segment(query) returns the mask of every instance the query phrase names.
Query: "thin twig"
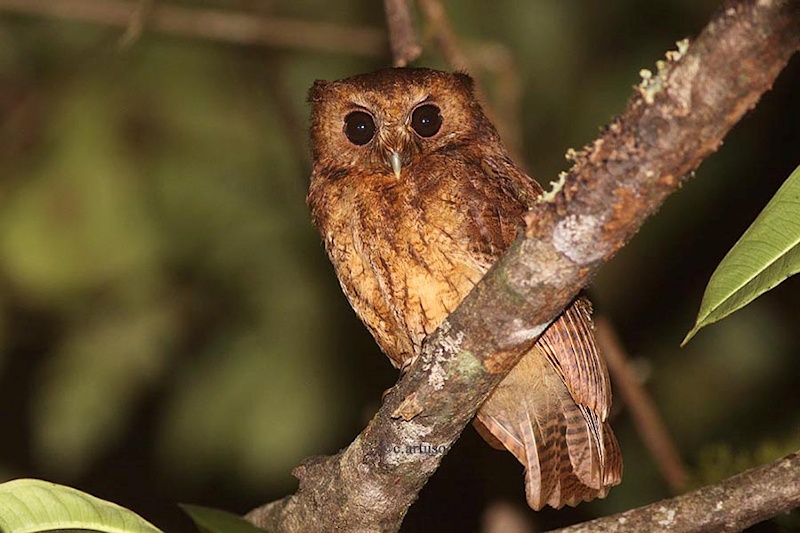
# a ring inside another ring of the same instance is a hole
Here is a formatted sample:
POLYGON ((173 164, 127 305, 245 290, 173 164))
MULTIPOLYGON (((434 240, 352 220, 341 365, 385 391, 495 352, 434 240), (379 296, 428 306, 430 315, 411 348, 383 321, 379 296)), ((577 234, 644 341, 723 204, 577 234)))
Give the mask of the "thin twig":
POLYGON ((610 323, 602 317, 598 317, 596 324, 597 341, 607 363, 615 388, 630 411, 639 435, 652 456, 673 494, 678 494, 685 486, 688 474, 679 452, 654 402, 630 368, 625 352, 617 335, 610 323))
POLYGON ((154 0, 139 0, 135 11, 131 14, 130 21, 119 43, 119 48, 124 50, 132 46, 135 42, 139 40, 143 32, 146 20, 152 10, 154 4, 154 0))
MULTIPOLYGON (((372 57, 388 57, 386 33, 382 30, 362 27, 351 27, 327 23, 284 18, 268 17, 211 9, 189 8, 157 2, 146 15, 146 29, 175 35, 193 37, 229 43, 270 46, 274 47, 312 50, 316 52, 330 52, 372 57)), ((128 28, 139 3, 121 0, 0 0, 0 10, 22 14, 35 15, 123 28, 128 28)))
POLYGON ((409 0, 384 0, 389 37, 394 67, 404 67, 419 57, 423 49, 418 42, 410 7, 409 0))
POLYGON ((445 59, 454 69, 463 71, 472 72, 471 65, 469 59, 461 47, 449 21, 446 11, 440 0, 417 0, 420 7, 431 27, 431 30, 445 59))
POLYGON ((634 533, 650 531, 689 533, 710 532, 739 532, 750 526, 796 508, 800 507, 800 452, 796 452, 772 463, 751 469, 727 479, 717 484, 704 487, 680 496, 614 515, 608 516, 555 531, 563 533, 634 533))
POLYGON ((521 92, 512 56, 505 47, 496 43, 475 44, 474 48, 476 53, 475 59, 466 53, 453 29, 441 0, 417 0, 431 33, 447 63, 455 70, 469 72, 475 80, 476 93, 484 105, 486 113, 497 128, 511 157, 520 167, 527 169, 522 148, 519 104, 521 92), (501 83, 500 93, 496 101, 491 101, 486 97, 485 84, 478 65, 495 75, 501 83))

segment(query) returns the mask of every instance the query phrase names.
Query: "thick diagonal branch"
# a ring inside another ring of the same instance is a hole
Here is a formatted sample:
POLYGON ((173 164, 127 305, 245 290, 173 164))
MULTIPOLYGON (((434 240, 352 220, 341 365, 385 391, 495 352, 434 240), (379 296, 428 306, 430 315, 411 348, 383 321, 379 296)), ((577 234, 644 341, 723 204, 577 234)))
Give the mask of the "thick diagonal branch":
POLYGON ((707 156, 719 147, 725 135, 770 86, 800 44, 798 0, 728 1, 690 47, 671 54, 653 77, 632 98, 624 115, 614 121, 599 139, 573 157, 576 163, 556 192, 548 193, 527 218, 528 228, 458 308, 428 340, 422 355, 403 377, 366 428, 349 447, 333 457, 311 459, 294 471, 301 484, 298 493, 253 511, 248 518, 271 531, 397 530, 409 506, 482 402, 544 330, 599 269, 633 236, 640 226, 707 156))

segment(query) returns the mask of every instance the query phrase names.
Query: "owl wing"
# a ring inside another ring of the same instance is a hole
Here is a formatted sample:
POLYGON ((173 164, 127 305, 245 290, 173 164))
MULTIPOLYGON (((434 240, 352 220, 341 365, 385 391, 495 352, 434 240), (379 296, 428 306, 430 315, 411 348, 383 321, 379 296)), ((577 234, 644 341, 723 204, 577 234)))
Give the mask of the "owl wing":
MULTIPOLYGON (((569 431, 566 438, 570 449, 588 445, 597 449, 600 469, 601 486, 617 485, 621 480, 622 464, 619 446, 607 420, 611 405, 611 387, 607 367, 597 348, 594 332, 591 303, 584 297, 579 297, 545 333, 537 344, 564 383, 571 398, 580 411, 590 431, 588 443, 581 438, 571 443, 569 431)), ((593 475, 584 475, 594 469, 581 470, 573 461, 578 477, 582 480, 595 479, 593 475)))
POLYGON ((620 483, 622 464, 618 443, 606 420, 610 402, 610 390, 607 372, 595 346, 588 301, 579 299, 549 328, 532 350, 525 355, 478 411, 476 427, 488 442, 495 446, 499 444, 511 451, 526 468, 526 491, 529 504, 536 510, 548 505, 557 508, 605 496, 609 487, 620 483))
MULTIPOLYGON (((606 421, 611 403, 611 391, 607 369, 596 347, 591 316, 591 305, 587 299, 579 298, 549 327, 532 350, 526 354, 481 407, 475 420, 475 427, 491 446, 510 450, 526 468, 526 490, 529 504, 536 510, 547 504, 557 508, 605 496, 609 487, 621 482, 622 461, 618 443, 609 425, 606 421)), ((480 174, 503 190, 505 196, 515 198, 522 209, 530 207, 542 191, 541 187, 508 158, 487 157, 482 161, 480 174)), ((517 233, 505 228, 506 248, 517 233)), ((513 217, 517 213, 505 213, 498 216, 513 217)), ((493 262, 496 258, 485 257, 493 262)))
POLYGON ((591 303, 584 297, 579 297, 553 324, 540 339, 538 344, 565 384, 574 400, 599 416, 602 420, 606 420, 611 404, 611 392, 609 376, 606 366, 599 353, 595 342, 591 303))

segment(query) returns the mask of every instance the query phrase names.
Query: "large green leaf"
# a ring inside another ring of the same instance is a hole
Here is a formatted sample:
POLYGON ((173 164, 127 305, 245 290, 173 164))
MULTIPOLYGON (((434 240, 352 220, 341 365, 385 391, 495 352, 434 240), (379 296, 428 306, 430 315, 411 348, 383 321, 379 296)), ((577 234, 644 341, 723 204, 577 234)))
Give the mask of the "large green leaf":
POLYGON ((216 509, 199 506, 184 504, 179 506, 188 514, 203 533, 263 533, 263 531, 240 517, 228 512, 216 509))
POLYGON ((160 530, 133 512, 118 505, 100 499, 72 488, 36 479, 19 479, 0 484, 0 532, 23 533, 70 529, 119 533, 160 533, 160 530))
POLYGON ((788 277, 800 271, 800 165, 789 177, 752 224, 719 264, 712 276, 706 289, 695 324, 682 343, 686 344, 701 328, 725 317, 746 305, 765 292, 772 289, 788 277))

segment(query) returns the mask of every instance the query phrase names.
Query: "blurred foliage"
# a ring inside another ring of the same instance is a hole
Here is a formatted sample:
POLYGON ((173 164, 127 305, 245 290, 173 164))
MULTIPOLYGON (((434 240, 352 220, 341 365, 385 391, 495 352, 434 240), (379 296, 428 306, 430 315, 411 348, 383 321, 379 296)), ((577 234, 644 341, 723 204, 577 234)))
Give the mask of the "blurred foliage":
MULTIPOLYGON (((193 502, 240 512, 295 489, 290 472, 307 455, 334 453, 357 435, 397 376, 346 304, 306 212, 304 198, 310 166, 306 146, 306 90, 316 78, 333 79, 390 64, 388 57, 350 57, 330 53, 226 44, 148 32, 125 49, 118 47, 123 30, 6 13, 0 9, 0 406, 5 438, 0 441, 0 474, 40 477, 77 487, 129 507, 170 532, 192 530, 174 503, 193 502)), ((709 443, 751 450, 771 441, 798 448, 800 347, 796 322, 800 283, 793 279, 728 320, 703 332, 683 351, 677 346, 693 318, 710 272, 798 162, 799 120, 800 72, 796 59, 763 101, 689 183, 599 275, 592 290, 597 310, 614 320, 638 367, 647 368, 648 383, 689 464, 704 472, 709 443)), ((461 0, 447 3, 454 28, 467 49, 478 56, 501 48, 514 60, 513 72, 486 60, 475 67, 493 108, 513 107, 506 130, 520 132, 527 167, 546 184, 565 168, 564 151, 591 141, 612 115, 622 111, 641 68, 651 68, 678 39, 698 33, 717 5, 715 1, 635 2, 461 0)), ((407 530, 474 531, 487 504, 501 498, 524 510, 522 469, 510 455, 492 451, 468 429, 406 518, 407 530)), ((667 490, 619 401, 614 421, 626 460, 625 481, 604 500, 569 510, 528 515, 542 527, 555 527, 667 497, 667 490)), ((178 4, 382 28, 381 3, 361 1, 186 1, 178 4)), ((446 66, 439 53, 427 43, 420 65, 446 66)))
MULTIPOLYGON (((702 448, 698 455, 698 466, 690 485, 699 487, 704 485, 716 483, 745 470, 774 461, 797 450, 800 439, 800 428, 795 432, 785 437, 783 441, 764 440, 758 443, 755 449, 740 449, 736 450, 728 443, 718 443, 710 444, 702 448)), ((800 531, 800 509, 796 509, 790 512, 775 517, 773 521, 781 531, 800 531)))
POLYGON ((763 441, 753 450, 745 450, 735 451, 730 444, 726 443, 711 444, 703 448, 699 454, 699 464, 697 468, 693 485, 700 486, 715 483, 748 469, 776 460, 795 451, 800 434, 795 433, 785 442, 763 441))

